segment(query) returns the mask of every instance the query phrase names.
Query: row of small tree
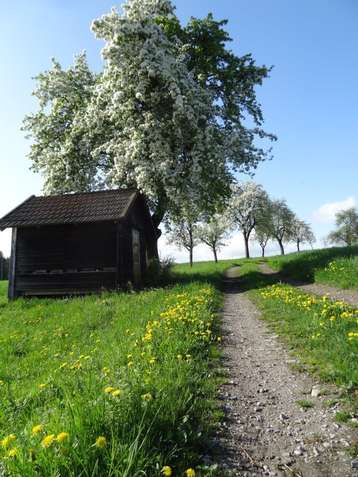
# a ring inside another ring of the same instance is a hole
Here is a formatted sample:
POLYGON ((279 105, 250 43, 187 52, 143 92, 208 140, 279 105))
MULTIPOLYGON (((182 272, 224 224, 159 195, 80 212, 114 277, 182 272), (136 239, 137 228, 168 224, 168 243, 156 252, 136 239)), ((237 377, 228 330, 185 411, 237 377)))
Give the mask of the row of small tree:
POLYGON ((196 216, 194 207, 188 213, 174 219, 169 227, 168 242, 188 251, 191 266, 193 262, 193 250, 196 245, 203 243, 210 247, 213 253, 215 261, 217 261, 217 254, 231 234, 235 231, 241 231, 244 240, 246 257, 250 258, 250 239, 254 239, 260 246, 264 257, 266 246, 271 239, 277 241, 282 256, 285 252, 285 243, 294 241, 299 252, 301 244, 307 242, 311 244, 316 240, 309 225, 297 217, 284 200, 271 199, 261 185, 250 181, 236 184, 232 187, 231 198, 220 211, 210 216, 196 216))
POLYGON ((9 259, 4 257, 3 253, 0 250, 0 280, 4 280, 8 278, 9 259))

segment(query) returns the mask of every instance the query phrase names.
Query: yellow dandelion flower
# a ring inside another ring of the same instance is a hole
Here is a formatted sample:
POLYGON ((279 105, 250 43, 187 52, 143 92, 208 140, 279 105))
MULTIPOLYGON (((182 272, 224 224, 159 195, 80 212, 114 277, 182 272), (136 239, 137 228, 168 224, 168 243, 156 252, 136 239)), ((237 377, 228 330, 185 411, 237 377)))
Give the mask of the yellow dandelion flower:
POLYGON ((170 466, 164 466, 161 470, 161 472, 164 477, 168 477, 172 476, 172 470, 170 466))
POLYGON ((121 395, 121 390, 119 389, 115 389, 111 394, 113 395, 111 396, 118 397, 121 395))
POLYGON ((41 442, 41 446, 44 448, 48 448, 52 445, 55 440, 55 436, 54 434, 50 434, 43 438, 43 440, 41 442))
POLYGON ((111 386, 108 386, 104 388, 104 392, 108 394, 113 393, 111 392, 115 391, 115 388, 111 386))
POLYGON ((64 442, 64 441, 69 439, 69 433, 67 432, 62 432, 58 434, 56 438, 57 442, 61 442, 60 443, 64 442))
POLYGON ((134 361, 129 361, 127 364, 128 367, 132 367, 134 363, 132 362, 134 361))
POLYGON ((19 451, 18 452, 18 448, 14 447, 15 448, 10 449, 7 454, 8 457, 12 458, 17 456, 19 451))
POLYGON ((41 383, 41 385, 40 383, 38 387, 41 389, 43 389, 48 385, 46 383, 41 383))
POLYGON ((16 435, 14 434, 10 434, 2 440, 0 442, 1 447, 3 447, 5 449, 14 441, 16 440, 16 435))
POLYGON ((107 444, 107 442, 106 437, 102 436, 98 436, 96 440, 94 446, 101 449, 104 448, 107 444))
POLYGON ((32 434, 35 435, 39 433, 43 432, 44 428, 43 425, 40 424, 38 425, 33 426, 32 430, 32 434))
POLYGON ((186 470, 185 473, 187 477, 195 477, 196 475, 195 470, 192 468, 190 468, 186 470))

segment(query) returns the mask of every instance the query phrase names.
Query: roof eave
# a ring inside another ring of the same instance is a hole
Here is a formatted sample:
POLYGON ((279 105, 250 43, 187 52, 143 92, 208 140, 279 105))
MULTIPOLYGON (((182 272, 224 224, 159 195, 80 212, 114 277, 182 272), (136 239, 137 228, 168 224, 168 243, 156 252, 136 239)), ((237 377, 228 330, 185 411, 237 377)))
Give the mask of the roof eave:
POLYGON ((0 219, 0 231, 4 231, 5 229, 13 227, 10 225, 2 226, 1 223, 6 221, 6 218, 9 216, 22 206, 33 198, 37 196, 34 195, 31 195, 17 206, 0 219))

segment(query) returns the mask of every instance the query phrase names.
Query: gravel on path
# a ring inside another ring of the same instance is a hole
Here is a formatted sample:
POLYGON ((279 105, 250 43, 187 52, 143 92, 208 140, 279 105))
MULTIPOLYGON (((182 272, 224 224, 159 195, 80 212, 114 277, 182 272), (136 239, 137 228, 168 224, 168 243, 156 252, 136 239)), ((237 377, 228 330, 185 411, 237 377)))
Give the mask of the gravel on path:
MULTIPOLYGON (((357 437, 357 431, 334 422, 334 414, 337 409, 323 407, 323 401, 333 397, 337 390, 333 388, 328 391, 331 395, 311 397, 312 389, 318 394, 324 389, 307 374, 294 371, 290 366, 296 362, 284 348, 278 339, 260 318, 260 313, 249 299, 247 293, 240 293, 239 281, 234 278, 225 278, 225 296, 223 318, 223 361, 227 376, 227 382, 221 386, 220 397, 225 417, 214 441, 212 458, 231 475, 245 477, 265 476, 294 477, 358 477, 358 470, 353 469, 355 462, 347 453, 347 449, 357 437), (309 400, 315 407, 305 410, 296 402, 300 400, 309 400)), ((235 277, 235 272, 231 271, 229 276, 235 277)), ((324 386, 326 394, 328 386, 324 386)))

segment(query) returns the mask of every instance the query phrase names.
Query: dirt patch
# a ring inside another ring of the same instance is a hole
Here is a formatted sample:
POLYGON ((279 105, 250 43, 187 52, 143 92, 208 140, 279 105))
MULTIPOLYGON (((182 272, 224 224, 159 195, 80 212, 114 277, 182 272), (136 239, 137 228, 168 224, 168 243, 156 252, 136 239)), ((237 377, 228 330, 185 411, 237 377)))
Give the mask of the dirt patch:
MULTIPOLYGON (((333 396, 312 397, 311 392, 316 383, 309 375, 292 371, 291 366, 295 362, 260 318, 260 313, 249 299, 246 293, 240 293, 237 280, 228 278, 225 282, 225 297, 223 319, 223 358, 228 377, 227 383, 222 386, 220 396, 225 417, 215 442, 214 459, 234 476, 266 476, 337 477, 358 476, 358 471, 352 470, 352 460, 347 453, 347 449, 357 437, 355 430, 344 427, 332 420, 336 409, 328 409, 323 406, 323 401, 333 396), (301 407, 307 400, 314 406, 305 410, 301 407)), ((333 387, 329 392, 334 393, 333 387)))
POLYGON ((307 284, 288 279, 284 277, 277 272, 273 270, 265 263, 259 265, 259 268, 262 273, 266 275, 277 275, 281 281, 292 285, 298 288, 307 293, 310 293, 318 295, 329 295, 332 299, 344 301, 344 302, 353 306, 358 307, 358 292, 353 290, 345 289, 341 289, 328 285, 315 283, 311 284, 307 284))

